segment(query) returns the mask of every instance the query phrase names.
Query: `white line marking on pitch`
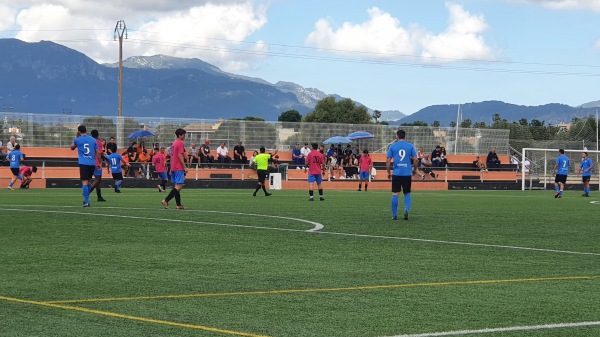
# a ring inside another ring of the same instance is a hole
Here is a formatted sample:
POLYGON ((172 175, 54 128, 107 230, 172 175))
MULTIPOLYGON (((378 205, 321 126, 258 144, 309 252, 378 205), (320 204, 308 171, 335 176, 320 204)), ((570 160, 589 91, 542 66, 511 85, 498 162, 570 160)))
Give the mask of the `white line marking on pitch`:
POLYGON ((453 336, 459 336, 479 334, 486 334, 503 332, 526 331, 531 331, 549 329, 572 328, 596 326, 600 326, 600 322, 594 322, 564 323, 527 326, 519 326, 500 328, 491 328, 475 330, 465 330, 441 332, 427 333, 398 335, 389 337, 430 337, 453 336))
MULTIPOLYGON (((223 211, 201 210, 186 210, 183 212, 190 212, 194 211, 199 212, 215 213, 236 215, 253 216, 282 219, 308 223, 315 227, 309 230, 300 230, 255 226, 227 224, 199 221, 193 221, 173 219, 168 219, 144 217, 131 216, 108 214, 89 212, 70 212, 60 211, 38 210, 12 209, 6 208, 2 210, 9 211, 38 212, 73 214, 90 214, 107 217, 115 217, 146 220, 154 220, 176 222, 188 223, 205 224, 238 227, 261 229, 269 229, 287 231, 294 231, 317 232, 324 228, 324 224, 303 219, 288 217, 269 215, 232 212, 223 211)), ((33 205, 15 205, 13 206, 36 207, 81 208, 81 206, 55 206, 33 205)), ((145 210, 150 210, 146 208, 107 207, 96 208, 99 209, 145 210)))
MULTIPOLYGON (((187 210, 178 212, 207 212, 244 215, 252 215, 295 220, 314 224, 315 228, 308 230, 286 229, 274 227, 269 227, 226 224, 209 222, 168 219, 119 215, 111 215, 99 213, 85 212, 62 212, 66 214, 92 214, 100 216, 125 218, 147 220, 157 220, 174 222, 203 224, 223 226, 245 228, 273 230, 295 232, 308 232, 322 234, 354 237, 373 238, 419 242, 481 247, 544 252, 574 255, 600 256, 600 253, 571 251, 528 247, 490 244, 441 240, 399 237, 364 234, 334 232, 320 231, 324 226, 318 223, 302 219, 288 218, 269 215, 250 214, 242 213, 211 211, 197 210, 187 210)), ((4 211, 19 211, 38 212, 59 213, 62 211, 33 210, 15 209, 5 208, 4 211)), ((55 206, 33 205, 13 205, 13 206, 36 207, 80 208, 80 206, 55 206)), ((154 210, 156 209, 140 208, 112 207, 103 207, 95 209, 119 209, 130 210, 134 209, 139 210, 154 210)))

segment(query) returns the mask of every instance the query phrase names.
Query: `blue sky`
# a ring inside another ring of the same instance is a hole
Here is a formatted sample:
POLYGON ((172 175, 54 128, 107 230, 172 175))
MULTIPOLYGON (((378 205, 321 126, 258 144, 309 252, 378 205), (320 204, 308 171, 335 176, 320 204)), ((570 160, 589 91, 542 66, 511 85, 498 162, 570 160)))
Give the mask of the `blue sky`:
POLYGON ((497 100, 523 105, 562 103, 574 106, 600 99, 597 83, 600 79, 600 0, 501 0, 409 1, 387 0, 372 1, 260 0, 225 0, 208 2, 201 0, 133 0, 127 1, 105 0, 102 6, 83 0, 7 0, 0 2, 0 38, 14 37, 31 42, 50 40, 80 51, 99 62, 116 62, 118 57, 117 44, 112 38, 116 20, 125 19, 129 36, 124 45, 124 57, 161 54, 189 58, 199 58, 231 72, 264 79, 270 82, 287 81, 354 99, 373 109, 396 110, 409 114, 430 105, 464 103, 497 100))

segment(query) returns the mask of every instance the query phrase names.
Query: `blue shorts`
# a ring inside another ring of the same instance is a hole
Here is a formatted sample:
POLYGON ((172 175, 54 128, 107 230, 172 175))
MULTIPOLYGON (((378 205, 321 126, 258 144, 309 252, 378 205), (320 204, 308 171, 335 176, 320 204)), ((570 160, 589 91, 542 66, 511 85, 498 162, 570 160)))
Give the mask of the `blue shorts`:
POLYGON ((582 182, 585 183, 590 181, 591 179, 591 175, 586 175, 588 176, 582 176, 582 182))
POLYGON ((309 174, 308 177, 308 182, 311 183, 317 182, 317 184, 321 184, 322 182, 322 175, 320 174, 309 174))
POLYGON ((171 174, 171 179, 174 184, 183 185, 185 180, 185 174, 184 176, 185 171, 181 170, 183 171, 172 171, 171 174))
POLYGON ((368 180, 370 176, 368 171, 361 171, 359 174, 359 179, 362 180, 368 180))
POLYGON ((102 167, 98 168, 97 166, 94 171, 94 176, 97 177, 102 177, 102 167))
POLYGON ((158 177, 162 179, 162 180, 166 180, 168 179, 167 174, 166 172, 157 172, 158 177))

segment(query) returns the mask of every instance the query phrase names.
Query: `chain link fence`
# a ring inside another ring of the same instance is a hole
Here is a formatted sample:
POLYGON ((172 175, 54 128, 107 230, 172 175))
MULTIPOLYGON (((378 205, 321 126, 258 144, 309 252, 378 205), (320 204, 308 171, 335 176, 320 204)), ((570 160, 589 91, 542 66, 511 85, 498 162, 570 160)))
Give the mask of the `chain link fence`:
MULTIPOLYGON (((355 140, 352 144, 376 153, 385 152, 389 144, 395 140, 398 126, 371 124, 367 125, 275 122, 257 121, 170 118, 122 117, 82 116, 66 114, 37 114, 4 112, 0 114, 2 125, 0 140, 5 141, 11 136, 15 136, 22 146, 35 147, 69 147, 75 137, 78 125, 84 124, 89 130, 98 129, 101 138, 115 137, 120 147, 127 147, 134 141, 143 141, 147 144, 158 143, 162 146, 169 146, 174 138, 174 131, 179 127, 187 131, 186 147, 193 143, 200 144, 207 140, 215 145, 224 142, 230 149, 241 140, 247 151, 264 146, 269 149, 289 150, 297 144, 317 142, 321 143, 332 136, 345 136, 356 131, 365 131, 372 134, 374 138, 355 140), (127 139, 128 134, 141 129, 152 130, 157 135, 138 139, 127 139)), ((499 154, 509 154, 509 130, 401 126, 407 132, 407 140, 413 143, 417 148, 422 147, 428 151, 433 150, 436 145, 444 146, 449 154, 487 154, 491 148, 495 148, 499 154)))

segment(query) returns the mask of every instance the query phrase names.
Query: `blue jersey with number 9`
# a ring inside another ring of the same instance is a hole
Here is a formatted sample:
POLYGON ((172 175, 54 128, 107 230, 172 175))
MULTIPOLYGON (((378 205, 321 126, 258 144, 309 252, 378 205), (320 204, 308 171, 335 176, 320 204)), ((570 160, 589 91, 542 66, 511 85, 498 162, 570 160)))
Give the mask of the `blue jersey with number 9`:
POLYGON ((96 154, 98 147, 96 140, 93 137, 86 135, 78 137, 74 140, 74 144, 77 146, 78 154, 78 163, 82 165, 95 166, 96 162, 96 154))
POLYGON ((393 175, 400 176, 412 176, 412 158, 418 157, 414 147, 411 143, 404 141, 397 141, 388 148, 387 158, 393 158, 393 175))

